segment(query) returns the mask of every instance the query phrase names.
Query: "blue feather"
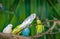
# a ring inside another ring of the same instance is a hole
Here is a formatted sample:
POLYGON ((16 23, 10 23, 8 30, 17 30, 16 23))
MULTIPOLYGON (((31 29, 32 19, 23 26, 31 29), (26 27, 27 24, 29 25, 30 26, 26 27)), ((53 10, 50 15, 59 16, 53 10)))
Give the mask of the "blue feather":
POLYGON ((30 30, 31 29, 27 28, 22 31, 22 36, 29 36, 30 30))

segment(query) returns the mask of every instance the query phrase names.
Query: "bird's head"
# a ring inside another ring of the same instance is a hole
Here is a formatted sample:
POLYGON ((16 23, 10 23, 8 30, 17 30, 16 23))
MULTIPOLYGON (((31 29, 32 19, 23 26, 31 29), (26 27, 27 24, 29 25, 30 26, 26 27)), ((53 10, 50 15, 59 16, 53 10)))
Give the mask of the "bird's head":
POLYGON ((42 20, 39 20, 38 16, 37 19, 37 24, 42 24, 41 21, 42 20))
POLYGON ((12 28, 13 25, 12 24, 8 24, 8 27, 12 28))

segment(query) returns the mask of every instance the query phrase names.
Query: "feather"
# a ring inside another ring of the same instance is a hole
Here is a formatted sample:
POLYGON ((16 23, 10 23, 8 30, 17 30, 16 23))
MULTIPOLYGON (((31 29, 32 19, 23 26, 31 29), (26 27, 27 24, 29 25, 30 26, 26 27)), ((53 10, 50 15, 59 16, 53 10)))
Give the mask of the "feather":
POLYGON ((19 25, 13 29, 12 34, 18 34, 16 33, 21 32, 21 30, 29 26, 36 17, 36 16, 35 12, 34 14, 31 14, 28 18, 24 20, 22 24, 19 25))
POLYGON ((44 28, 44 26, 42 24, 41 19, 40 21, 38 17, 37 19, 37 27, 36 25, 37 34, 39 34, 43 32, 44 28))
POLYGON ((30 30, 31 29, 27 28, 23 30, 22 30, 21 34, 22 32, 22 36, 29 36, 30 30))
POLYGON ((3 33, 11 33, 12 31, 12 27, 13 25, 12 24, 8 24, 3 30, 3 33))

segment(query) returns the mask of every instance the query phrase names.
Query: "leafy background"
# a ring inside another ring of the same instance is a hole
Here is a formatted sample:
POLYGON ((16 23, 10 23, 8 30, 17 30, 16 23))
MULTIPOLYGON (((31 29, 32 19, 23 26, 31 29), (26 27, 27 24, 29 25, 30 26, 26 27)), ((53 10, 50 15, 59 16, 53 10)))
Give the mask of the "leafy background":
MULTIPOLYGON (((7 26, 5 25, 8 25, 10 23, 14 25, 13 28, 22 23, 26 17, 27 17, 32 13, 36 13, 40 20, 42 20, 42 21, 46 19, 46 18, 50 19, 54 19, 51 17, 53 16, 60 20, 60 12, 59 14, 60 10, 60 1, 59 3, 60 0, 0 0, 0 4, 1 2, 3 6, 3 9, 0 9, 0 32, 2 32, 3 28, 7 26)), ((50 35, 46 35, 42 37, 39 38, 43 39, 60 39, 59 35, 60 35, 60 33, 58 34, 50 35)), ((33 22, 32 25, 33 27, 31 27, 31 34, 29 35, 36 35, 34 33, 36 32, 32 31, 32 30, 35 30, 35 27, 37 25, 33 25, 34 24, 33 22)), ((38 37, 37 39, 39 39, 38 37)), ((36 21, 36 20, 35 19, 35 21, 36 21)))

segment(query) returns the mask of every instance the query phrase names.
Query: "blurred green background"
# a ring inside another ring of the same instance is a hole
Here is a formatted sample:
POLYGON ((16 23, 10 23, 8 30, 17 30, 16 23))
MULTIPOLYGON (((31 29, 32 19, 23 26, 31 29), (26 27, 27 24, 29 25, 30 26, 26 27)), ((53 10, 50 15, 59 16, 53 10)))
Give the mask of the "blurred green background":
MULTIPOLYGON (((7 26, 5 25, 8 25, 10 23, 14 25, 13 28, 22 23, 26 17, 27 17, 32 13, 36 13, 40 20, 42 20, 42 21, 46 19, 46 18, 51 19, 53 19, 52 16, 56 17, 59 21, 60 19, 60 1, 59 3, 60 0, 0 0, 0 4, 2 4, 2 8, 0 10, 0 32, 2 32, 3 28, 7 26)), ((40 38, 36 38, 39 39, 60 39, 60 35, 59 37, 60 33, 58 34, 50 35, 46 35, 40 38)), ((30 29, 33 30, 31 29, 35 30, 34 27, 36 26, 33 25, 34 23, 32 25, 34 26, 30 29)), ((33 32, 32 34, 34 34, 34 32, 35 31, 30 31, 33 32)))

